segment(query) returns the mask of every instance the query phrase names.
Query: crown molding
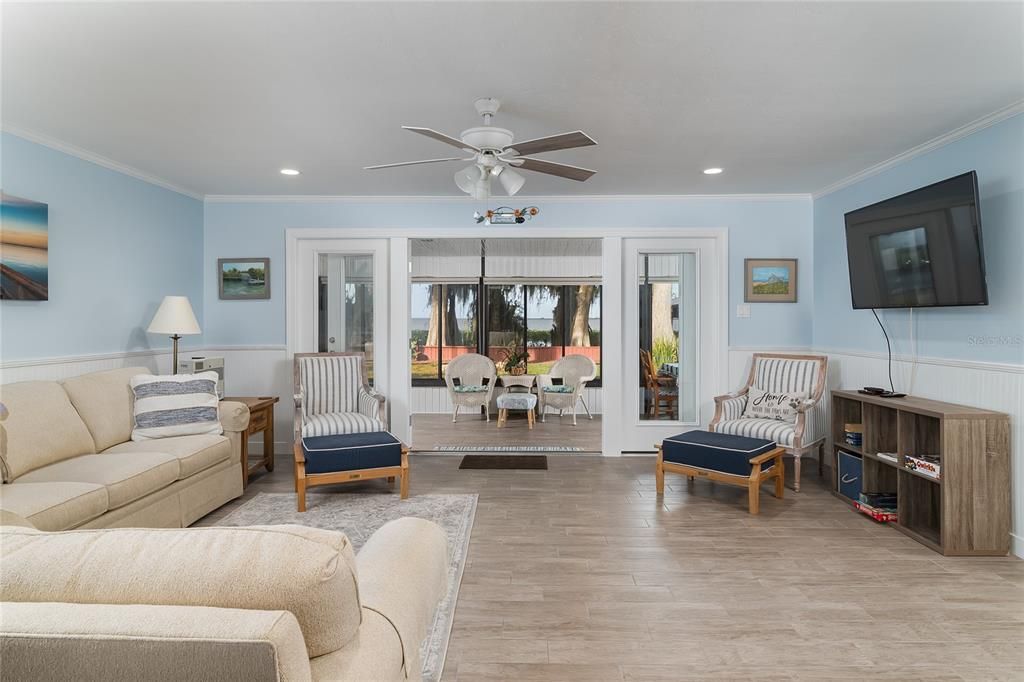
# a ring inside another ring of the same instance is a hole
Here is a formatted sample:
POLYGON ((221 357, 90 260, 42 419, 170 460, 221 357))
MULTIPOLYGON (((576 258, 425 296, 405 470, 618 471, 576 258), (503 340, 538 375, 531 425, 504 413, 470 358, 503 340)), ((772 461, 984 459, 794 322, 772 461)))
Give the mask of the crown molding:
MULTIPOLYGON (((491 204, 519 205, 535 203, 582 203, 632 201, 702 201, 717 200, 740 201, 779 201, 810 200, 813 196, 808 193, 792 193, 788 194, 695 194, 673 195, 556 195, 504 197, 492 197, 491 204)), ((399 195, 206 195, 204 199, 206 203, 458 203, 473 201, 464 195, 437 196, 433 195, 417 196, 399 195)))
POLYGON ((175 184, 161 178, 114 160, 36 132, 20 128, 4 125, 1 130, 17 137, 27 140, 122 174, 200 201, 204 198, 202 194, 175 184))
POLYGON ((886 160, 851 175, 811 193, 811 197, 815 200, 883 172, 902 163, 947 145, 1024 112, 1024 100, 1020 100, 896 155, 886 160))

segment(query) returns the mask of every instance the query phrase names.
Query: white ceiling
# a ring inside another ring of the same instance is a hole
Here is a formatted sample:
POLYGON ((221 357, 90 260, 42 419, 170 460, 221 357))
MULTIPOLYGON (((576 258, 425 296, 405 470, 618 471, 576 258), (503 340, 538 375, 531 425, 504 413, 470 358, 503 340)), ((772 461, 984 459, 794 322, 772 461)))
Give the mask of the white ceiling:
POLYGON ((495 124, 512 129, 519 140, 582 128, 600 142, 598 147, 544 154, 547 159, 595 168, 600 172, 585 184, 528 172, 523 195, 808 193, 1024 98, 1024 5, 1018 2, 802 3, 269 3, 7 4, 2 15, 2 118, 4 127, 62 141, 201 194, 460 195, 451 178, 459 163, 368 172, 363 165, 458 155, 458 150, 399 129, 402 124, 435 128, 452 135, 479 123, 471 104, 476 97, 495 96, 504 102, 495 124), (727 172, 714 178, 700 173, 707 166, 723 166, 727 172), (279 175, 279 167, 301 168, 298 179, 279 175))

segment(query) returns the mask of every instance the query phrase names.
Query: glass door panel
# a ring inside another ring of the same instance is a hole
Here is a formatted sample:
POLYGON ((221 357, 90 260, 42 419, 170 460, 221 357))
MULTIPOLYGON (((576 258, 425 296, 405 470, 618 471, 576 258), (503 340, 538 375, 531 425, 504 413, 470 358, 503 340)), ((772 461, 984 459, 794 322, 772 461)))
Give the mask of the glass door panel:
POLYGON ((640 421, 663 421, 692 423, 697 421, 697 331, 696 254, 691 252, 664 253, 638 252, 636 261, 638 321, 636 358, 639 382, 637 413, 640 421))
POLYGON ((374 256, 370 254, 352 254, 329 253, 320 255, 318 345, 318 352, 364 352, 368 379, 373 383, 374 343, 374 256))

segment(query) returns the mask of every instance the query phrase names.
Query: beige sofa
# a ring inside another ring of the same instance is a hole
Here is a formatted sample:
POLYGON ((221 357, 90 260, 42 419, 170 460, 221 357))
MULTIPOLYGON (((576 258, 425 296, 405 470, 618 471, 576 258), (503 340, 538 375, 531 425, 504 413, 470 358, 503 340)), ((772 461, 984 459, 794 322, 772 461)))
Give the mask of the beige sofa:
POLYGON ((46 533, 16 525, 20 520, 9 514, 0 516, 3 555, 0 576, 0 640, 4 679, 32 681, 67 680, 216 680, 220 682, 342 680, 361 682, 417 680, 421 678, 420 646, 446 588, 447 544, 443 530, 432 522, 408 517, 390 522, 373 534, 356 557, 345 534, 298 526, 172 529, 107 529, 46 533))
POLYGON ((134 367, 87 374, 61 382, 33 381, 0 385, 0 400, 10 413, 0 426, 0 461, 3 483, 0 487, 0 509, 18 514, 40 530, 58 531, 76 528, 122 527, 185 527, 242 493, 241 435, 248 425, 249 409, 241 403, 220 402, 220 417, 225 435, 193 435, 138 442, 132 442, 132 395, 128 378, 150 370, 134 367))

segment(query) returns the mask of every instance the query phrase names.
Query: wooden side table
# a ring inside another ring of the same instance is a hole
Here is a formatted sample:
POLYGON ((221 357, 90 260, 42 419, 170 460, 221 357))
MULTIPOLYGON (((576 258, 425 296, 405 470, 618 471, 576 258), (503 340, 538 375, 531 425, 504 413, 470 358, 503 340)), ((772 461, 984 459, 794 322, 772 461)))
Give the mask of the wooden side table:
POLYGON ((274 468, 274 405, 279 401, 279 397, 226 397, 222 400, 244 403, 250 410, 250 419, 248 427, 242 437, 240 458, 242 467, 243 488, 247 487, 250 476, 263 466, 268 472, 272 472, 274 468), (249 464, 248 443, 250 436, 263 432, 264 449, 262 458, 251 465, 249 464))

